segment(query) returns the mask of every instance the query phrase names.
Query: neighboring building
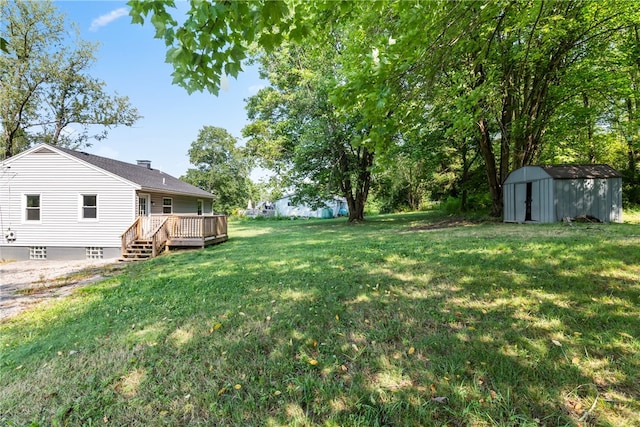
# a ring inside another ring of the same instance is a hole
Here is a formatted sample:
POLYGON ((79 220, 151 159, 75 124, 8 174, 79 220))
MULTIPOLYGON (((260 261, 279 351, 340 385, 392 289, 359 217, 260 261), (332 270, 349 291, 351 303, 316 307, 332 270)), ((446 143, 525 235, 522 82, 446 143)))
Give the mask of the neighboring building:
POLYGON ((331 218, 348 215, 348 211, 346 198, 334 196, 331 200, 327 200, 324 207, 314 209, 304 204, 295 204, 293 201, 294 194, 283 196, 274 202, 276 216, 291 217, 318 218, 331 218))
POLYGON ((558 165, 554 166, 526 166, 511 172, 503 184, 504 222, 527 222, 550 223, 561 221, 566 218, 596 218, 603 222, 622 222, 622 175, 607 165, 558 165))
MULTIPOLYGON (((42 143, 4 161, 0 165, 0 259, 72 259, 117 257, 124 253, 126 244, 132 243, 123 236, 127 231, 129 239, 143 239, 171 217, 176 219, 212 217, 213 195, 158 170, 152 169, 150 161, 140 161, 136 165, 42 143)), ((171 238, 171 234, 164 231, 164 242, 158 242, 157 249, 164 248, 171 238)), ((176 232, 181 226, 174 221, 170 224, 176 232)), ((224 231, 226 238, 226 217, 224 231)), ((190 242, 182 241, 186 246, 190 242)))

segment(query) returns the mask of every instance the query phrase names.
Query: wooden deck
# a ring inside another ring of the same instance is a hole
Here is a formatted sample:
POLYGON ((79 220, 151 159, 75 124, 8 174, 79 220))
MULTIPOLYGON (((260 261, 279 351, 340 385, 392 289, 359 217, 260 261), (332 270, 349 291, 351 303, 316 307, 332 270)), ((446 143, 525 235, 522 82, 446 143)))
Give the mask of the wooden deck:
POLYGON ((124 258, 142 258, 155 257, 163 251, 173 248, 203 248, 208 245, 220 243, 228 240, 227 229, 227 217, 223 215, 211 215, 207 216, 191 215, 153 215, 149 217, 138 217, 134 223, 123 233, 121 250, 124 258), (144 242, 148 256, 132 253, 132 249, 139 246, 141 242, 144 242))

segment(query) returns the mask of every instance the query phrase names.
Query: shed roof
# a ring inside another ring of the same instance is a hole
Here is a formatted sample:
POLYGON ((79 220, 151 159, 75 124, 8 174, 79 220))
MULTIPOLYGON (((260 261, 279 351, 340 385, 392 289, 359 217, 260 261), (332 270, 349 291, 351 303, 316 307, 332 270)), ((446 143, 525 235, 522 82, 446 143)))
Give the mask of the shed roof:
POLYGON ((56 146, 51 148, 59 150, 76 158, 91 164, 99 168, 139 185, 144 190, 157 190, 165 193, 190 195, 211 198, 215 197, 212 194, 199 188, 178 179, 159 170, 153 169, 147 167, 124 162, 79 151, 77 151, 56 146))
POLYGON ((542 169, 555 179, 586 179, 609 178, 617 178, 622 176, 619 172, 607 165, 599 164, 591 164, 587 165, 563 165, 541 166, 542 169))

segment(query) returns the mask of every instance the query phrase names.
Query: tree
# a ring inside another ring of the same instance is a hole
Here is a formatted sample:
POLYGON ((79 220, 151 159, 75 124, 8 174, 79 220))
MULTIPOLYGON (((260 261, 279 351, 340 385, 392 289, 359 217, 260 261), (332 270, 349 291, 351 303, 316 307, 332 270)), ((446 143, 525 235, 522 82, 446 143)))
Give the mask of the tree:
POLYGON ((247 145, 255 157, 261 160, 263 166, 276 169, 286 177, 286 184, 296 190, 297 201, 304 201, 312 206, 321 206, 326 199, 336 194, 346 197, 349 210, 349 222, 364 221, 364 209, 369 194, 374 152, 362 143, 367 133, 354 127, 358 121, 356 112, 344 114, 335 108, 329 96, 330 90, 342 77, 339 72, 339 54, 334 47, 340 43, 337 38, 330 46, 308 48, 288 45, 262 57, 263 74, 270 79, 272 86, 262 90, 247 102, 248 116, 253 122, 243 130, 244 135, 250 138, 247 145))
POLYGON ((0 33, 6 42, 6 51, 0 54, 0 123, 2 134, 1 147, 5 158, 14 155, 36 142, 45 142, 75 148, 88 144, 89 139, 100 140, 106 136, 107 129, 120 125, 132 125, 139 117, 137 110, 131 107, 126 97, 108 95, 104 89, 105 83, 89 76, 87 71, 95 61, 94 52, 98 46, 78 39, 70 40, 67 36, 67 26, 63 15, 59 14, 50 2, 0 2, 1 25, 0 33), (97 124, 100 130, 91 134, 97 124))
MULTIPOLYGON (((528 0, 491 2, 472 0, 463 2, 276 2, 260 1, 241 6, 224 2, 205 5, 194 2, 183 26, 170 19, 164 5, 133 3, 133 17, 141 22, 143 13, 149 13, 158 33, 171 47, 168 58, 177 71, 176 78, 190 90, 215 87, 219 72, 227 67, 233 76, 252 43, 257 43, 269 54, 283 40, 298 44, 303 36, 305 47, 335 46, 339 49, 340 80, 325 91, 337 115, 351 115, 351 133, 365 135, 359 144, 382 156, 429 119, 428 115, 437 108, 452 108, 456 115, 445 115, 440 127, 457 136, 442 141, 443 145, 454 144, 454 152, 471 160, 478 152, 491 196, 493 215, 500 215, 502 208, 502 184, 512 169, 539 161, 544 151, 578 134, 573 149, 589 152, 591 162, 611 150, 598 147, 612 138, 598 138, 597 129, 609 109, 598 98, 598 91, 615 91, 615 103, 626 108, 626 118, 618 113, 618 122, 633 128, 637 123, 634 92, 620 99, 621 86, 600 86, 607 74, 620 77, 622 69, 631 71, 627 83, 638 80, 633 64, 637 57, 637 27, 640 17, 633 1, 528 0), (610 67, 606 53, 612 46, 628 53, 626 67, 610 67), (340 45, 333 45, 336 33, 340 34, 340 45), (201 37, 212 33, 218 37, 201 37)), ((637 139, 636 127, 627 132, 629 165, 636 165, 637 139)), ((462 175, 471 170, 463 166, 459 170, 462 175)))
MULTIPOLYGON (((461 138, 470 141, 479 148, 492 199, 492 213, 499 215, 502 209, 502 184, 511 170, 538 161, 544 147, 550 143, 546 133, 553 122, 566 119, 557 113, 567 102, 592 91, 591 81, 582 79, 580 66, 588 60, 606 61, 602 53, 627 24, 624 20, 633 18, 631 3, 616 2, 544 1, 531 0, 522 2, 428 2, 411 4, 391 2, 384 5, 383 12, 375 10, 357 14, 351 25, 365 33, 344 49, 360 60, 345 61, 347 80, 338 90, 342 105, 360 102, 363 120, 362 127, 373 126, 371 134, 378 137, 371 141, 380 153, 389 146, 390 137, 425 122, 425 114, 438 107, 455 108, 456 116, 449 124, 461 138)), ((610 72, 610 68, 592 68, 599 75, 610 72)), ((600 116, 592 114, 591 121, 600 116)))
POLYGON ((196 140, 192 142, 189 152, 190 162, 197 168, 190 168, 182 179, 189 183, 212 193, 216 196, 213 203, 214 211, 229 214, 236 208, 241 208, 245 206, 252 192, 251 182, 249 178, 250 168, 249 162, 241 149, 237 147, 237 140, 224 129, 211 126, 204 126, 199 132, 196 140))

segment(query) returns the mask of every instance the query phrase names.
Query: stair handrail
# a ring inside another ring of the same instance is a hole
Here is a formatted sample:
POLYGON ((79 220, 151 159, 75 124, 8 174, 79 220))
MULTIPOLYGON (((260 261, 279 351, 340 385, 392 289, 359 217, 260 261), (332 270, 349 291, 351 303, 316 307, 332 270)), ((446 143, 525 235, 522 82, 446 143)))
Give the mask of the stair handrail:
POLYGON ((136 219, 128 229, 121 235, 121 250, 123 254, 129 245, 137 240, 140 232, 139 221, 140 223, 140 217, 137 217, 136 219))
POLYGON ((152 244, 152 257, 156 257, 160 250, 165 246, 169 236, 167 224, 169 217, 165 217, 156 229, 152 232, 151 236, 152 244))

